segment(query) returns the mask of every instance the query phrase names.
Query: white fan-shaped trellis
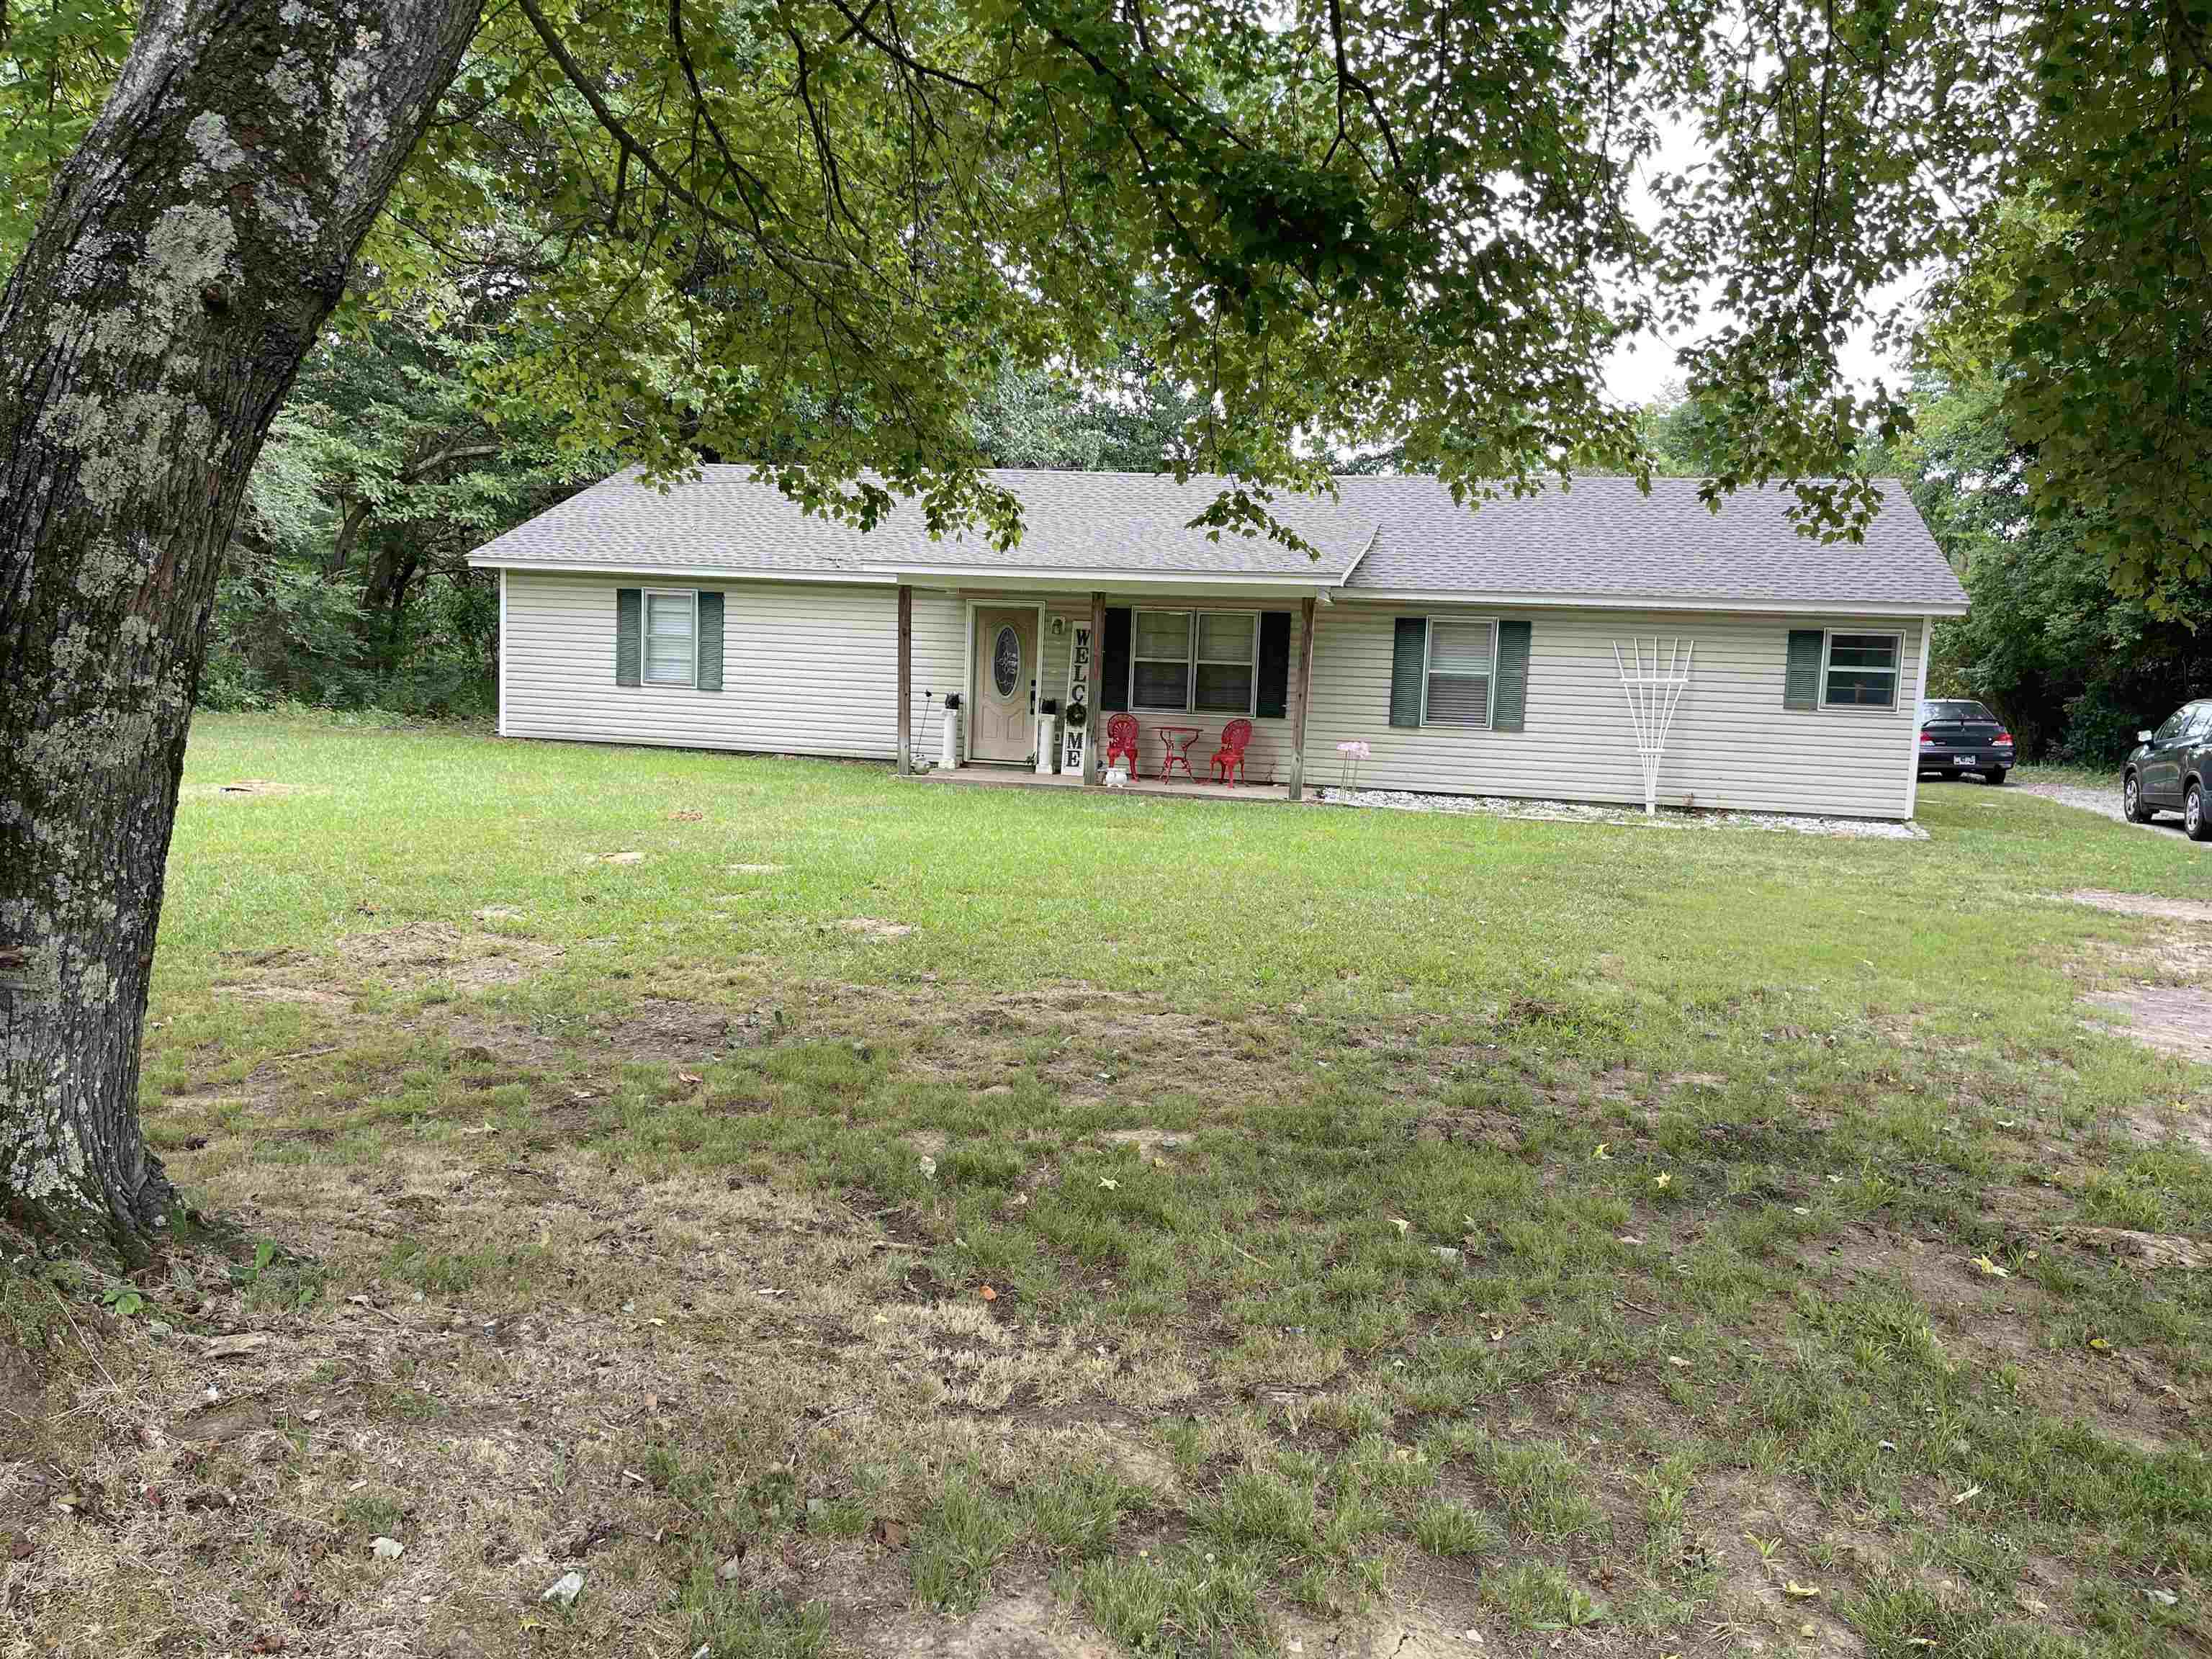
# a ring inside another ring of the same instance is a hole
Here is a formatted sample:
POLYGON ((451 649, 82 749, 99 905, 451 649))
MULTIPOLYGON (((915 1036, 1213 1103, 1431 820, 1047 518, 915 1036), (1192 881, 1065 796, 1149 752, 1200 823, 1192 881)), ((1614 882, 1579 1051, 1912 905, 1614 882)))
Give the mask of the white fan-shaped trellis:
POLYGON ((1667 738, 1677 707, 1690 676, 1695 641, 1677 637, 1663 641, 1656 635, 1650 637, 1649 666, 1646 663, 1644 639, 1632 637, 1625 657, 1617 641, 1613 647, 1623 691, 1633 725, 1644 786, 1646 814, 1656 812, 1658 774, 1667 738))

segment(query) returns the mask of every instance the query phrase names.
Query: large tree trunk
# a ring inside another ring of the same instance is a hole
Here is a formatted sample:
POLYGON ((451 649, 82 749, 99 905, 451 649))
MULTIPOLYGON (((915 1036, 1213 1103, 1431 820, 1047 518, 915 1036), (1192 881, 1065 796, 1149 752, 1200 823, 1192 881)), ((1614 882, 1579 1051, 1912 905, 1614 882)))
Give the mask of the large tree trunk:
POLYGON ((351 260, 472 33, 480 0, 148 0, 129 60, 105 112, 56 182, 38 231, 0 298, 0 1200, 22 1221, 140 1255, 167 1212, 171 1190, 140 1133, 136 1103, 143 1010, 189 714, 202 664, 217 565, 267 426, 347 278, 351 260))

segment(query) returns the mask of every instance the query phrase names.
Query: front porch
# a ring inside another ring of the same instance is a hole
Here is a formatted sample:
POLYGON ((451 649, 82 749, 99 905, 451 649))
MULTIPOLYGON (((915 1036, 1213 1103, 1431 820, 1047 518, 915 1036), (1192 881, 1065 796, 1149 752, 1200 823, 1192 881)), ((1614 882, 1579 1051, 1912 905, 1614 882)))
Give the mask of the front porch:
MULTIPOLYGON (((1113 787, 1112 793, 1251 802, 1287 803, 1294 798, 1287 786, 1281 784, 1240 784, 1225 786, 1215 781, 1145 777, 1113 787)), ((1080 773, 1041 775, 1028 768, 970 764, 950 769, 938 767, 910 775, 925 781, 994 787, 1083 788, 1085 781, 1080 773)))
POLYGON ((1138 775, 1114 787, 1218 799, 1298 801, 1306 794, 1302 763, 1318 611, 1328 605, 1324 580, 1285 578, 1152 580, 1126 574, 1114 590, 1079 587, 1073 578, 978 588, 947 572, 940 583, 918 583, 902 570, 896 592, 896 758, 901 775, 922 772, 921 762, 942 761, 926 776, 986 787, 1103 787, 1109 723, 1135 726, 1138 775), (1243 781, 1226 786, 1206 776, 1217 743, 1233 749, 1243 781), (927 744, 914 717, 917 689, 939 701, 938 742, 927 744), (924 610, 930 677, 918 686, 915 673, 917 610, 924 610), (1185 753, 1192 776, 1159 779, 1170 740, 1185 753), (1041 745, 1052 750, 1055 765, 1042 775, 1034 765, 1041 745), (940 693, 949 679, 962 703, 948 716, 940 693))

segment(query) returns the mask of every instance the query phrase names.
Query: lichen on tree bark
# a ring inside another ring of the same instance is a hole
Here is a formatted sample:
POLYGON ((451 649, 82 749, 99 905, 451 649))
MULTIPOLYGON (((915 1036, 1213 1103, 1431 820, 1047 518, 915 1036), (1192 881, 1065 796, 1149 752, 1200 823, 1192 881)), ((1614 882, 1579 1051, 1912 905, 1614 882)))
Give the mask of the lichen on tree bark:
POLYGON ((108 106, 54 184, 37 232, 0 297, 0 1204, 32 1224, 143 1255, 173 1197, 137 1118, 140 1039, 183 750, 219 561, 267 426, 343 285, 356 251, 474 29, 478 0, 150 0, 108 106))

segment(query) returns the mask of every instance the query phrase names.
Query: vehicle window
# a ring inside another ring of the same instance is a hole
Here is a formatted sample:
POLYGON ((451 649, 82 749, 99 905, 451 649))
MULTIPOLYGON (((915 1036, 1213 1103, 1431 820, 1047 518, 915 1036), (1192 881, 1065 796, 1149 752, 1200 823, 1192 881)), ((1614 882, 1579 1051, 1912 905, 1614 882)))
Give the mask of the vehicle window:
POLYGON ((1996 716, 1985 707, 1974 700, 1929 700, 1923 705, 1923 720, 1929 722, 1954 723, 1977 722, 1996 723, 1996 716))
POLYGON ((2178 737, 2190 712, 2185 708, 2175 712, 2154 731, 2153 738, 2154 742, 2167 742, 2178 737))
POLYGON ((2201 737, 2212 733, 2212 703, 2197 705, 2191 722, 2187 729, 2190 736, 2201 737))

